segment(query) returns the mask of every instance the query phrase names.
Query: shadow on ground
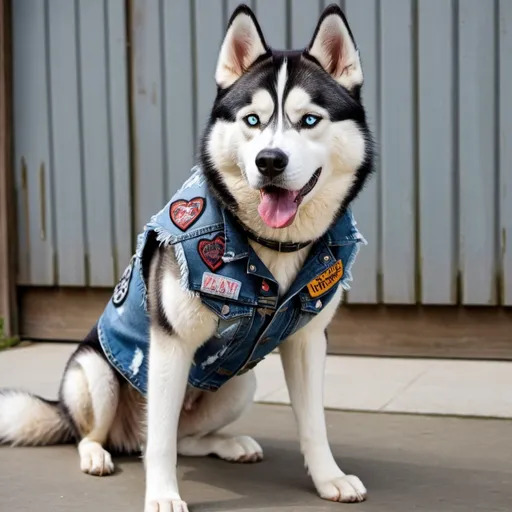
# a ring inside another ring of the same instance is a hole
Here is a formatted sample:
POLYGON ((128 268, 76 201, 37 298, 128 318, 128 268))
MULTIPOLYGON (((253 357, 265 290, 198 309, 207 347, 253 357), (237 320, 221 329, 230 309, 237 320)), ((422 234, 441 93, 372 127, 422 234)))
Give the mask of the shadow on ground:
MULTIPOLYGON (((191 512, 216 511, 236 512, 249 511, 325 511, 347 509, 355 511, 408 512, 413 510, 435 512, 509 512, 512 508, 512 421, 474 420, 328 412, 329 431, 335 456, 344 470, 358 475, 369 489, 369 500, 363 504, 345 505, 325 502, 316 497, 312 484, 304 469, 298 448, 292 414, 287 407, 256 406, 251 413, 231 429, 239 433, 255 435, 265 449, 266 460, 256 465, 234 465, 213 458, 201 459, 182 458, 179 464, 182 495, 191 504, 191 512)), ((0 510, 21 512, 88 511, 104 511, 143 512, 144 477, 142 463, 138 457, 116 458, 118 470, 114 477, 96 478, 80 474, 74 446, 41 448, 0 448, 0 510)))

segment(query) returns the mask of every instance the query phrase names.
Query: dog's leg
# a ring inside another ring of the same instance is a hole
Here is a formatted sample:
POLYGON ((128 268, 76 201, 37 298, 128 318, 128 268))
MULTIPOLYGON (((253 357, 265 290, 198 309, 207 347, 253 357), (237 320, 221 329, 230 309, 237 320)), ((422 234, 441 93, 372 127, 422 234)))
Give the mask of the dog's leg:
POLYGON ((64 376, 61 389, 62 402, 68 411, 81 438, 78 447, 81 471, 96 476, 104 476, 113 473, 114 467, 111 456, 103 447, 107 440, 111 426, 115 418, 119 396, 119 384, 113 370, 105 359, 93 350, 79 350, 69 366, 64 376))
POLYGON ((179 417, 183 402, 190 368, 195 348, 183 341, 176 335, 167 335, 160 327, 152 326, 150 337, 149 373, 148 378, 147 442, 145 455, 146 475, 146 501, 145 512, 189 512, 186 503, 182 501, 179 494, 176 470, 177 460, 177 433, 179 417))
POLYGON ((365 500, 366 489, 357 477, 344 474, 337 465, 334 459, 328 442, 323 405, 323 388, 326 351, 326 337, 323 329, 304 328, 284 343, 280 348, 280 352, 291 400, 299 431, 301 449, 305 458, 305 462, 319 495, 326 500, 345 502, 356 502, 365 500))
POLYGON ((221 389, 214 393, 203 392, 194 408, 191 412, 183 411, 180 420, 179 429, 178 454, 186 456, 199 456, 216 455, 222 459, 233 462, 256 462, 263 459, 263 452, 259 444, 253 439, 247 436, 230 436, 221 434, 216 431, 233 422, 244 412, 253 401, 256 384, 254 372, 250 371, 240 376, 232 378, 221 389))

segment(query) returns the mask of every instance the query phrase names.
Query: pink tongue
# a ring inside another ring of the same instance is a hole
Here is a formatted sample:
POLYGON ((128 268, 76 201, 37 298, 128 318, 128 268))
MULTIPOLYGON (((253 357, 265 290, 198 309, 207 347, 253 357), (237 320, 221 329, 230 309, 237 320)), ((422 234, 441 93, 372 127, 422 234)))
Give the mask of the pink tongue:
POLYGON ((261 190, 261 200, 258 211, 263 221, 269 226, 273 228, 282 228, 286 227, 292 223, 297 212, 298 206, 295 200, 299 192, 279 189, 269 192, 261 190))

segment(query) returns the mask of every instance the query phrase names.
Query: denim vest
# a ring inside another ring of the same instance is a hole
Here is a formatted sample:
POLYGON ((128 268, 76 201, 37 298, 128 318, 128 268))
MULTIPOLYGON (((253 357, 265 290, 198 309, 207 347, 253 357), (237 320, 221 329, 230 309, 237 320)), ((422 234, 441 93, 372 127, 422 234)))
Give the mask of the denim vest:
POLYGON ((352 213, 348 211, 334 223, 326 234, 313 244, 302 268, 287 292, 280 297, 278 283, 249 244, 245 232, 230 214, 220 206, 209 190, 201 170, 195 167, 195 172, 162 210, 152 218, 138 238, 137 249, 98 322, 98 335, 106 356, 118 371, 142 394, 147 393, 147 366, 149 346, 149 318, 147 308, 147 285, 143 272, 142 257, 148 234, 153 231, 161 244, 173 246, 180 268, 182 289, 199 297, 203 304, 218 317, 217 332, 196 351, 189 376, 189 385, 204 390, 215 391, 231 378, 250 370, 290 336, 303 327, 327 306, 340 285, 347 290, 351 276, 351 268, 358 251, 358 242, 365 242, 356 228, 352 213))

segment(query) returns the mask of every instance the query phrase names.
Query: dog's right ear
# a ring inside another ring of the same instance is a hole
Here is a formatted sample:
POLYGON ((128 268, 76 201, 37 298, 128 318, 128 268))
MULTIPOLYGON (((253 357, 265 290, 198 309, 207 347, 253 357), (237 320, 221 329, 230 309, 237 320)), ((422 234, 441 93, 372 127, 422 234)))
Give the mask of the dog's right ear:
POLYGON ((269 51, 262 34, 260 27, 252 10, 247 6, 242 3, 234 12, 229 22, 227 32, 222 45, 216 70, 215 79, 219 87, 226 88, 230 86, 247 71, 248 68, 260 57, 269 51))

